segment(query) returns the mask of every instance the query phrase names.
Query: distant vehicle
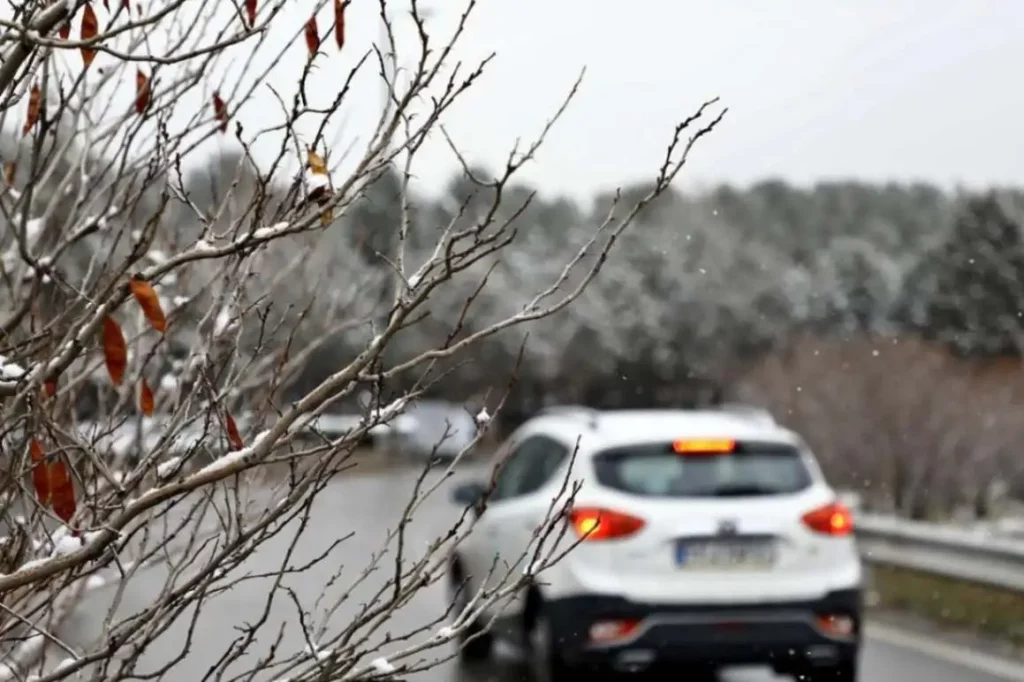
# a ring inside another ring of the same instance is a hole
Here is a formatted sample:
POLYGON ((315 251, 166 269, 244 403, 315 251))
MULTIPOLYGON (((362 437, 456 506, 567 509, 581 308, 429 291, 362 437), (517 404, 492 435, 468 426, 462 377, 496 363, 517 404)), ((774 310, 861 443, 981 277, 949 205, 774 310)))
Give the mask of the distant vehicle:
MULTIPOLYGON (((765 411, 726 405, 720 409, 598 412, 584 408, 551 410, 528 421, 499 449, 496 458, 507 458, 474 531, 457 546, 449 560, 449 591, 457 614, 480 588, 495 588, 512 571, 512 580, 523 575, 534 555, 525 552, 567 477, 583 481, 567 516, 569 542, 579 542, 562 560, 545 569, 501 613, 485 612, 462 641, 462 658, 486 657, 495 636, 508 637, 528 647, 541 679, 570 679, 583 668, 634 671, 664 667, 699 674, 733 664, 766 664, 801 680, 853 682, 857 674, 862 622, 862 564, 854 541, 852 512, 839 501, 802 438, 779 425, 765 411), (578 441, 574 466, 567 470, 578 441), (494 615, 496 627, 484 631, 494 615)), ((459 485, 453 496, 457 503, 475 507, 486 490, 482 481, 459 485)))
MULTIPOLYGON (((398 414, 383 422, 375 423, 365 433, 359 444, 376 448, 386 447, 393 442, 399 441, 416 428, 416 421, 406 414, 398 414)), ((321 414, 311 421, 312 428, 306 431, 311 434, 314 429, 326 438, 340 438, 354 429, 360 428, 369 421, 375 420, 380 413, 376 411, 372 411, 367 414, 321 414)))
POLYGON ((401 448, 406 452, 416 457, 428 457, 432 455, 446 459, 452 459, 473 442, 477 435, 477 425, 473 417, 462 405, 441 401, 426 400, 411 403, 404 413, 414 423, 403 435, 401 448))

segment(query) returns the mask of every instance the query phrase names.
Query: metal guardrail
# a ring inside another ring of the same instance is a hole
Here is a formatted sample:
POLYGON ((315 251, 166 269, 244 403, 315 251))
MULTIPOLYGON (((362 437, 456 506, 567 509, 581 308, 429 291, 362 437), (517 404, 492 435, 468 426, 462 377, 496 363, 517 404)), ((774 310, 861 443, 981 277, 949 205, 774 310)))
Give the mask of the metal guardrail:
POLYGON ((936 524, 910 521, 891 517, 861 513, 857 515, 856 528, 858 543, 865 561, 871 564, 886 565, 915 570, 961 581, 975 583, 1012 591, 1024 593, 1024 542, 1009 540, 936 524))

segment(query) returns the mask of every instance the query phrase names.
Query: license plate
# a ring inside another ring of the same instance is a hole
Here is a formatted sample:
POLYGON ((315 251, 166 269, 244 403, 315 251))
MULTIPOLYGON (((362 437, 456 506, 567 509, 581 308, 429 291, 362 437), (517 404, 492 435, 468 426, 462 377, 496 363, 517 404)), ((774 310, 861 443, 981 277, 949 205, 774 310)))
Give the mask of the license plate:
POLYGON ((767 541, 733 541, 680 541, 676 547, 676 562, 678 566, 688 569, 761 569, 769 567, 774 564, 776 556, 774 543, 767 541))

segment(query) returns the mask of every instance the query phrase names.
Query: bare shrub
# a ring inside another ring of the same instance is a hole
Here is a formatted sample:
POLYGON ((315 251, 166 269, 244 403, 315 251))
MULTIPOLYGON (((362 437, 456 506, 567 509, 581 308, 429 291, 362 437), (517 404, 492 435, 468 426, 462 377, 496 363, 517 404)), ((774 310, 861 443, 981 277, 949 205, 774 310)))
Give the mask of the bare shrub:
POLYGON ((1012 443, 1020 438, 1024 429, 1020 363, 1014 360, 998 361, 954 357, 945 347, 910 337, 860 336, 844 340, 798 336, 745 371, 736 391, 745 399, 762 403, 804 436, 838 485, 860 490, 878 507, 918 518, 949 514, 957 504, 976 501, 996 479, 1014 470, 1012 443))
MULTIPOLYGON (((414 1, 410 10, 417 40, 406 70, 387 5, 378 6, 387 31, 383 43, 358 53, 345 33, 346 2, 309 3, 304 17, 286 0, 241 2, 31 1, 17 4, 3 34, 0 85, 3 127, 14 135, 3 150, 0 323, 0 487, 0 639, 7 647, 0 679, 58 679, 86 673, 109 681, 134 676, 147 651, 158 650, 165 665, 146 677, 169 677, 193 647, 196 615, 248 579, 244 563, 263 546, 280 547, 281 562, 270 575, 265 602, 295 598, 289 586, 313 565, 330 566, 323 583, 347 587, 311 607, 297 603, 288 646, 265 617, 245 624, 206 676, 250 679, 258 672, 299 681, 410 669, 417 656, 454 640, 483 607, 520 589, 531 576, 506 572, 445 628, 392 633, 387 626, 395 612, 443 575, 446 550, 473 529, 468 514, 412 549, 405 536, 428 496, 443 482, 421 475, 403 500, 387 499, 401 519, 370 551, 347 556, 345 572, 329 563, 360 523, 352 517, 305 567, 292 563, 291 555, 331 477, 351 466, 356 445, 374 426, 391 421, 449 365, 482 340, 564 310, 592 281, 639 209, 670 187, 695 143, 721 120, 710 101, 672 130, 649 191, 628 207, 617 202, 526 298, 474 315, 477 300, 493 300, 491 273, 505 262, 529 195, 510 205, 504 190, 542 143, 575 92, 575 85, 535 141, 512 151, 497 178, 480 177, 464 167, 469 186, 478 188, 445 224, 420 225, 410 184, 418 152, 431 132, 441 135, 445 113, 484 74, 487 60, 468 70, 451 57, 476 3, 470 1, 453 31, 439 37, 414 1), (83 591, 94 585, 115 583, 115 603, 124 603, 134 581, 152 570, 164 581, 157 593, 136 610, 89 614, 103 630, 95 642, 79 650, 59 640, 56 628, 83 591), (352 247, 352 216, 371 187, 392 172, 401 204, 389 235, 352 247), (353 82, 378 70, 389 102, 373 130, 333 143, 353 82), (315 352, 337 347, 339 337, 349 351, 294 401, 281 397, 315 352), (320 430, 318 417, 359 393, 369 396, 358 424, 341 434, 320 430), (190 176, 186 167, 216 140, 230 149, 216 163, 215 182, 190 176), (386 352, 436 310, 456 311, 419 342, 386 352), (285 63, 298 64, 292 92, 264 83, 267 73, 285 63), (279 147, 272 164, 256 164, 251 146, 270 136, 279 147), (189 636, 172 651, 162 635, 177 623, 189 636), (356 584, 372 582, 371 598, 352 604, 356 584), (54 650, 63 663, 47 667, 38 654, 54 650), (356 615, 329 618, 347 601, 356 615)), ((534 538, 552 533, 560 517, 556 502, 534 538)), ((515 368, 496 368, 506 381, 515 368)))

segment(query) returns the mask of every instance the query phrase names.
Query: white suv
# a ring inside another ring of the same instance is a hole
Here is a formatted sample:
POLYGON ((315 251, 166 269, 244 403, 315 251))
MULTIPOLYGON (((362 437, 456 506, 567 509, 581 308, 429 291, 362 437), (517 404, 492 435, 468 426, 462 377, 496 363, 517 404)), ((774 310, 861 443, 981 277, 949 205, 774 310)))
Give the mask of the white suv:
POLYGON ((855 681, 860 642, 862 566, 854 541, 852 514, 837 499, 804 441, 759 410, 733 406, 712 410, 594 411, 579 407, 545 411, 519 428, 494 456, 502 465, 494 481, 462 483, 452 498, 478 511, 477 527, 451 555, 449 587, 454 606, 464 606, 478 589, 494 588, 510 574, 520 577, 529 566, 538 529, 567 479, 581 483, 566 519, 572 528, 562 543, 577 544, 564 558, 534 576, 528 589, 497 613, 485 613, 462 643, 463 658, 486 657, 495 634, 527 646, 543 677, 559 679, 584 667, 632 671, 667 665, 701 672, 726 665, 763 663, 803 680, 855 681))

